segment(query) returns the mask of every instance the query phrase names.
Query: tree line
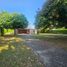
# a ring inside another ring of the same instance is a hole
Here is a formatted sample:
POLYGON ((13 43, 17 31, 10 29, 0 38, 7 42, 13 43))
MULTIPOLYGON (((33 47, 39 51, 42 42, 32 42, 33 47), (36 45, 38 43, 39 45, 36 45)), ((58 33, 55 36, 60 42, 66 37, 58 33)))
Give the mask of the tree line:
MULTIPOLYGON (((4 34, 4 28, 9 29, 14 29, 14 32, 15 32, 16 29, 21 28, 23 29, 27 27, 28 26, 28 22, 26 17, 22 14, 18 13, 12 13, 4 12, 0 12, 0 28, 1 36, 5 35, 4 34)), ((14 34, 15 34, 16 33, 14 33, 14 34)))
POLYGON ((45 30, 48 29, 49 30, 55 28, 63 28, 61 27, 67 28, 67 0, 47 0, 46 3, 45 2, 41 10, 38 10, 35 21, 35 26, 37 29, 41 29, 45 30))

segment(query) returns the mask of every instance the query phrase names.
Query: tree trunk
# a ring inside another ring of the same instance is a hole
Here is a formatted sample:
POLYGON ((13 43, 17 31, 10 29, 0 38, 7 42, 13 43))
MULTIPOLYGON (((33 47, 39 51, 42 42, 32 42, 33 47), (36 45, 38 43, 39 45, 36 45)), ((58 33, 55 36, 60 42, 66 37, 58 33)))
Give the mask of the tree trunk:
POLYGON ((8 33, 8 28, 7 31, 8 33))
POLYGON ((1 36, 4 36, 4 28, 1 27, 1 36))
POLYGON ((17 32, 15 28, 14 31, 14 35, 17 35, 17 32))

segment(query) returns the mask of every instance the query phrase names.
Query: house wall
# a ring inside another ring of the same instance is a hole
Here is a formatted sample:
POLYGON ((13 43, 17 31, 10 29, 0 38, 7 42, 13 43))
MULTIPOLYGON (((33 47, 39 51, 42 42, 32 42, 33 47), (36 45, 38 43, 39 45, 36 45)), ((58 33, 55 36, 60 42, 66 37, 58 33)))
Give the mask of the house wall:
POLYGON ((33 29, 17 29, 17 33, 20 34, 37 34, 37 30, 33 29))
POLYGON ((31 32, 27 29, 18 29, 17 33, 20 34, 29 34, 31 32))

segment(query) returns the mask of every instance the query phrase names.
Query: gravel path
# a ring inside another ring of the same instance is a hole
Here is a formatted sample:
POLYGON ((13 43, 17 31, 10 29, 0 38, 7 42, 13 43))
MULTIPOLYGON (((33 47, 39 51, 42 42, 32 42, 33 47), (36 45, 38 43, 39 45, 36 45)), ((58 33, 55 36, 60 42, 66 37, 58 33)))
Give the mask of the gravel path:
POLYGON ((23 35, 20 37, 24 37, 26 45, 32 48, 35 54, 37 54, 39 58, 43 63, 45 66, 46 67, 67 67, 67 51, 65 51, 62 49, 58 47, 53 47, 55 46, 49 45, 51 44, 46 41, 41 40, 37 39, 33 39, 30 35, 23 35))

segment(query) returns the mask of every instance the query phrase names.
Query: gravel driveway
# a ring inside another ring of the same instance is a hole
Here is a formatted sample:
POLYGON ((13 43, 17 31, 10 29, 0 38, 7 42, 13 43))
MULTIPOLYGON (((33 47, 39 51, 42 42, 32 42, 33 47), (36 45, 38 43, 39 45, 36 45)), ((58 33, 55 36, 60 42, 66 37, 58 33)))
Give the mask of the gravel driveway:
POLYGON ((44 67, 67 67, 67 51, 64 50, 64 49, 57 47, 52 46, 50 42, 49 44, 49 42, 44 40, 43 42, 43 40, 35 39, 30 35, 19 35, 25 39, 25 41, 26 45, 32 48, 34 52, 39 58, 41 62, 44 62, 42 63, 46 66, 44 67))

